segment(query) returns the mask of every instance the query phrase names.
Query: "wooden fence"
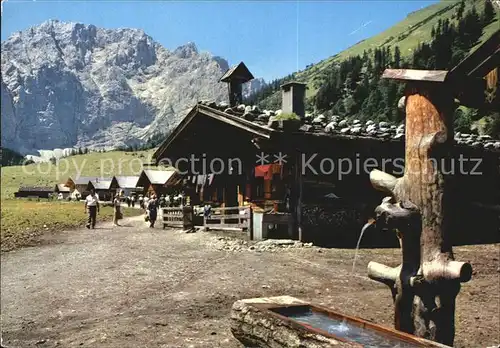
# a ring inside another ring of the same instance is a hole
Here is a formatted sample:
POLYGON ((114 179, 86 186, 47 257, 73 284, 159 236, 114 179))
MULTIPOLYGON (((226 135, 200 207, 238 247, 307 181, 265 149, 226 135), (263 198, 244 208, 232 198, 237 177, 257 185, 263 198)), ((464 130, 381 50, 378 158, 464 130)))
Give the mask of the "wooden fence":
POLYGON ((184 215, 183 208, 179 207, 163 207, 165 208, 160 208, 162 209, 163 217, 163 228, 167 227, 182 228, 184 227, 184 222, 185 220, 184 215))
POLYGON ((224 208, 212 208, 210 216, 204 218, 204 226, 205 230, 213 229, 224 230, 230 229, 233 230, 250 231, 252 224, 252 212, 250 207, 228 207, 224 208))
POLYGON ((166 207, 162 208, 163 228, 167 227, 188 229, 192 228, 196 225, 203 225, 205 230, 213 229, 224 230, 237 230, 250 232, 252 227, 252 212, 250 207, 238 207, 216 208, 212 208, 210 216, 199 217, 194 215, 193 208, 188 206, 183 207, 166 207))

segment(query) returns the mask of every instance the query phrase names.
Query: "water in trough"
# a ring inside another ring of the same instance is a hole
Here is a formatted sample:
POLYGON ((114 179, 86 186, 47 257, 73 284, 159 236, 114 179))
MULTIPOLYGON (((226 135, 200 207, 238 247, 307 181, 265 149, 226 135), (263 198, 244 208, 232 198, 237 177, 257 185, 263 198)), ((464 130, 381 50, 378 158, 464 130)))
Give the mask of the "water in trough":
POLYGON ((283 314, 294 320, 320 330, 325 331, 334 336, 358 343, 367 348, 412 348, 421 347, 421 345, 417 345, 403 340, 397 337, 386 335, 368 327, 363 328, 348 321, 330 317, 325 314, 308 309, 303 311, 283 314))

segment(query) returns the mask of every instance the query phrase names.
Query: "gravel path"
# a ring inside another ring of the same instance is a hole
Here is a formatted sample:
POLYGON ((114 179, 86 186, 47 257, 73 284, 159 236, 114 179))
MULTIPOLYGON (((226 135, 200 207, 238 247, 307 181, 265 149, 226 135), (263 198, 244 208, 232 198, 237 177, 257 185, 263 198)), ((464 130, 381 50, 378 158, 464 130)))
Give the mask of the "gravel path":
MULTIPOLYGON (((230 335, 228 318, 231 306, 237 299, 264 296, 289 295, 313 301, 350 315, 354 315, 386 325, 392 326, 392 305, 389 289, 365 278, 366 263, 371 260, 396 265, 400 258, 399 249, 361 249, 355 275, 350 275, 354 250, 323 249, 312 247, 288 247, 262 251, 248 246, 235 248, 226 246, 229 241, 214 234, 201 232, 188 234, 178 231, 147 228, 140 217, 125 220, 125 226, 112 228, 108 223, 102 224, 95 230, 80 229, 45 236, 42 245, 1 254, 1 311, 3 344, 9 347, 202 347, 243 347, 230 335)), ((463 286, 457 305, 457 347, 483 347, 499 343, 499 300, 498 245, 456 248, 457 259, 471 261, 476 271, 472 282, 463 286)))

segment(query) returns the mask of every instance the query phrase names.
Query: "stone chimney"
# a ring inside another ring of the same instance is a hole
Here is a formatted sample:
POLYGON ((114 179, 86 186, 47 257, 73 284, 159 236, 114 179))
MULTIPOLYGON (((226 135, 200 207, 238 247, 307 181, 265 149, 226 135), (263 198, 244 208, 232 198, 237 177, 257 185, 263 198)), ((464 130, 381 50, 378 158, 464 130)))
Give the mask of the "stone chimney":
POLYGON ((250 72, 243 62, 240 62, 239 64, 231 68, 223 75, 219 81, 228 83, 229 103, 231 108, 242 103, 242 84, 254 79, 253 75, 250 72))
POLYGON ((297 82, 289 82, 281 86, 282 92, 282 113, 294 113, 302 119, 305 117, 305 98, 306 84, 297 82))

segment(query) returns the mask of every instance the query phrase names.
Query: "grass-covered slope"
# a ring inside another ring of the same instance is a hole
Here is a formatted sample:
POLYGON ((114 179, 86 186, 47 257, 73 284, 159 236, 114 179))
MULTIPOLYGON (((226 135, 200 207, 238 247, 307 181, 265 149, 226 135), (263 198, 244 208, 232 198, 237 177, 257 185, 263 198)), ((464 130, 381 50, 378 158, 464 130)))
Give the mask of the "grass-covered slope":
POLYGON ((64 183, 70 175, 73 177, 77 174, 84 176, 109 177, 116 175, 139 175, 144 166, 149 165, 154 149, 146 151, 129 152, 121 151, 115 151, 102 153, 94 152, 82 155, 77 155, 64 158, 55 164, 48 162, 31 164, 23 166, 10 166, 1 168, 1 199, 14 198, 13 194, 18 190, 19 186, 51 186, 57 183, 64 183))
MULTIPOLYGON (((155 149, 150 150, 130 152, 122 151, 115 151, 102 153, 96 152, 72 156, 60 159, 58 163, 48 162, 25 165, 5 166, 1 168, 1 246, 2 252, 33 244, 41 234, 50 231, 60 231, 84 226, 86 219, 83 203, 40 200, 39 202, 25 199, 14 199, 14 194, 20 186, 51 186, 57 183, 65 183, 68 177, 73 177, 78 174, 82 176, 111 177, 115 175, 139 175, 142 169, 149 166, 155 149)), ((103 207, 99 216, 99 221, 111 220, 113 215, 113 209, 109 207, 103 207)), ((142 213, 140 209, 124 208, 125 217, 137 215, 142 213)))
MULTIPOLYGON (((60 232, 67 229, 71 229, 82 227, 86 224, 87 216, 84 210, 84 204, 80 202, 66 202, 41 200, 40 202, 22 199, 2 200, 1 215, 1 252, 8 251, 24 246, 34 245, 37 241, 39 236, 47 232, 60 232)), ((99 226, 104 221, 108 221, 112 220, 113 214, 113 208, 109 206, 102 206, 97 218, 99 226)), ((124 207, 123 210, 124 217, 136 216, 142 214, 142 210, 133 208, 128 208, 124 207)))
MULTIPOLYGON (((410 57, 419 43, 430 42, 432 28, 437 25, 438 21, 448 19, 452 21, 456 20, 456 11, 461 2, 442 1, 435 4, 409 14, 405 19, 379 34, 360 42, 341 52, 318 63, 313 65, 302 71, 295 73, 295 79, 308 84, 307 98, 315 95, 322 81, 322 74, 332 65, 337 64, 351 56, 362 55, 364 51, 388 46, 392 47, 399 46, 402 58, 410 57)), ((483 35, 477 46, 491 36, 495 31, 499 29, 499 20, 491 22, 488 26, 484 28, 483 35)), ((482 13, 484 6, 484 0, 466 0, 464 12, 468 12, 474 5, 479 13, 482 13)), ((496 10, 497 19, 500 19, 500 11, 496 10)), ((271 96, 268 98, 275 98, 275 96, 271 96)))

